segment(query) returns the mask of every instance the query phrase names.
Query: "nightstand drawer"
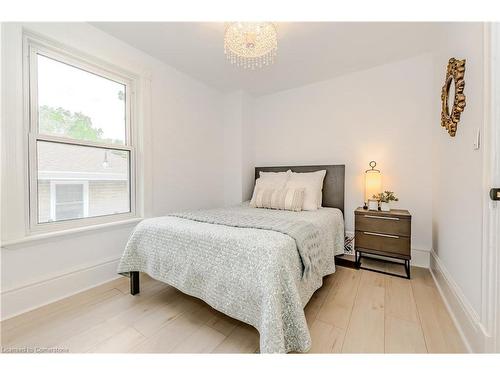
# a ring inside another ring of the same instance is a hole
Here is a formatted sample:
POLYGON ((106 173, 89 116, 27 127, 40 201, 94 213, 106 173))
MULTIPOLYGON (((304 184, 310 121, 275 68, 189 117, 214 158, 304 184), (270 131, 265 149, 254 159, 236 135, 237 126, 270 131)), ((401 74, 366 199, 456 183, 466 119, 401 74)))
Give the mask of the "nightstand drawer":
POLYGON ((373 215, 369 213, 355 214, 355 226, 356 230, 363 231, 380 233, 391 234, 402 236, 410 236, 411 232, 411 224, 410 220, 392 216, 387 216, 373 215))
POLYGON ((385 234, 367 231, 359 231, 357 226, 356 228, 355 237, 355 248, 371 249, 388 253, 391 253, 410 256, 410 238, 402 236, 385 234))

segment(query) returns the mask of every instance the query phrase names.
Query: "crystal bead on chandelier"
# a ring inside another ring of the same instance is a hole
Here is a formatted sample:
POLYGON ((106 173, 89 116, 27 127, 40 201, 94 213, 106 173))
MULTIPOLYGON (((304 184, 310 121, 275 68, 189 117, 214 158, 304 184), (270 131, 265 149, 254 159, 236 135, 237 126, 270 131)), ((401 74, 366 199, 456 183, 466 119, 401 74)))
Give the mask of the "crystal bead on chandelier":
POLYGON ((231 63, 246 69, 252 69, 252 70, 273 64, 275 59, 277 48, 277 29, 275 24, 271 22, 262 22, 258 23, 246 22, 233 22, 226 26, 224 38, 224 51, 227 58, 231 63))

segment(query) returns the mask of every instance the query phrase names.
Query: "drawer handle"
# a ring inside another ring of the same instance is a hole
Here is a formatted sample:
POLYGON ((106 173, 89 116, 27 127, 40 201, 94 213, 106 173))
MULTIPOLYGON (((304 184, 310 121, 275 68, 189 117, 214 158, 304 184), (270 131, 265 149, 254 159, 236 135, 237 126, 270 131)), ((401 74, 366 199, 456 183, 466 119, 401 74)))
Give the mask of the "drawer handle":
POLYGON ((364 217, 368 218, 379 219, 386 220, 390 220, 399 221, 400 219, 396 217, 387 217, 371 215, 364 215, 364 217))
POLYGON ((398 239, 401 237, 394 235, 382 234, 378 233, 368 232, 362 232, 366 235, 370 235, 374 236, 385 237, 398 239))

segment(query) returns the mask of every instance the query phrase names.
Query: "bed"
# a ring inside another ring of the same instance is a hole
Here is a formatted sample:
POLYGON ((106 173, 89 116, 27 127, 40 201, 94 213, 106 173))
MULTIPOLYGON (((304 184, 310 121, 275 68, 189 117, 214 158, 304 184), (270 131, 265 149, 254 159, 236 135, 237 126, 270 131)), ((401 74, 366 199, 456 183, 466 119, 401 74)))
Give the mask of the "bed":
POLYGON ((344 165, 309 166, 257 167, 255 171, 256 179, 261 171, 272 172, 291 170, 295 172, 309 172, 326 169, 323 187, 323 207, 315 211, 303 211, 299 212, 252 208, 247 202, 232 207, 181 212, 144 220, 134 229, 120 261, 118 273, 130 275, 132 295, 139 293, 139 272, 143 272, 188 294, 201 299, 220 312, 251 325, 260 332, 260 353, 307 352, 312 344, 303 309, 314 292, 321 286, 323 277, 336 271, 334 257, 344 251, 344 165))

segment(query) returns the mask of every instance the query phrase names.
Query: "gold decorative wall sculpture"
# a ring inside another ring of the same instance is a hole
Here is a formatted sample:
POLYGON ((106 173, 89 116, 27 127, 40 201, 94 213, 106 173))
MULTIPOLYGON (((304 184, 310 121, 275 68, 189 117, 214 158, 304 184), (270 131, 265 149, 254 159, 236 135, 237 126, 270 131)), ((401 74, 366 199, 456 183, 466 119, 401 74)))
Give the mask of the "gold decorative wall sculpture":
POLYGON ((465 64, 466 60, 460 60, 453 58, 448 61, 445 83, 442 89, 441 97, 442 103, 441 124, 448 132, 450 136, 455 137, 461 114, 466 106, 466 97, 463 93, 465 84, 464 78, 465 72, 465 64))

